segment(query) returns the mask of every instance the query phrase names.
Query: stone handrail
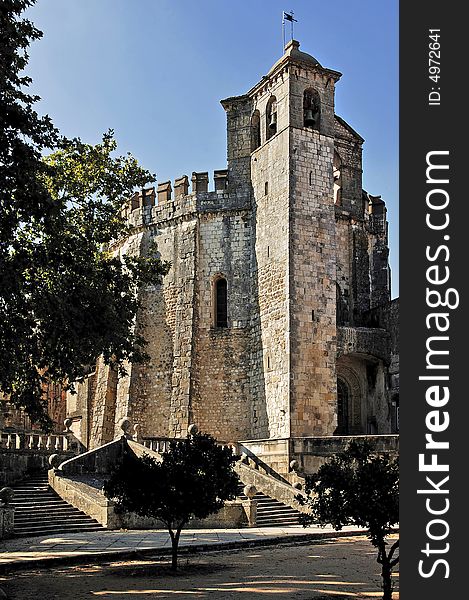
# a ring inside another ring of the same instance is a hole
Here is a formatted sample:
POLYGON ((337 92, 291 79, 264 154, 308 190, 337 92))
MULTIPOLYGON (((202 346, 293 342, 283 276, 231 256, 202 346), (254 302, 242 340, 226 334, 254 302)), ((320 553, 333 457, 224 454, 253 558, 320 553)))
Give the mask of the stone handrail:
POLYGON ((132 440, 123 435, 113 441, 69 459, 63 462, 57 467, 57 471, 64 476, 74 475, 91 474, 108 475, 121 461, 125 452, 129 450, 138 457, 146 454, 161 461, 161 457, 159 453, 132 440))
POLYGON ((287 505, 292 507, 301 512, 309 512, 308 508, 299 504, 295 497, 299 495, 303 495, 303 492, 269 474, 260 471, 247 465, 240 461, 235 464, 235 469, 244 485, 254 485, 257 491, 262 493, 287 505))
POLYGON ((261 471, 266 475, 279 481, 284 484, 289 485, 289 482, 269 465, 247 447, 240 442, 233 447, 233 452, 241 456, 240 462, 255 470, 261 471))
POLYGON ((63 434, 24 433, 10 432, 4 431, 0 433, 0 448, 13 451, 22 450, 29 450, 37 452, 43 452, 47 453, 54 452, 66 452, 70 449, 67 436, 63 434))

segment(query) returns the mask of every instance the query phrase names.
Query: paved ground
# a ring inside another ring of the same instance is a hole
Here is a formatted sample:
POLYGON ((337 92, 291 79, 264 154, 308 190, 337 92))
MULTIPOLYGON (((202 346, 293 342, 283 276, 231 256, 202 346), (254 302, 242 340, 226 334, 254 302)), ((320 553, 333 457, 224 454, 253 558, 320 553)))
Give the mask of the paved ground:
MULTIPOLYGON (((29 538, 21 538, 0 541, 0 568, 2 572, 34 566, 40 563, 45 566, 56 564, 84 564, 97 561, 131 557, 137 555, 141 556, 151 553, 165 554, 170 552, 170 542, 169 535, 165 530, 149 531, 102 531, 29 538)), ((329 528, 289 526, 283 527, 228 529, 187 529, 181 533, 180 546, 181 550, 194 552, 215 549, 225 549, 259 545, 312 540, 327 537, 336 537, 338 533, 329 528)), ((359 528, 349 527, 343 530, 342 534, 359 533, 359 528)))
MULTIPOLYGON (((378 600, 382 597, 380 569, 376 561, 376 551, 365 536, 343 537, 336 539, 319 539, 307 541, 289 532, 281 538, 288 544, 253 548, 221 549, 214 541, 210 547, 212 551, 180 556, 178 572, 174 573, 169 567, 169 557, 160 557, 157 553, 128 559, 111 560, 85 565, 62 565, 51 567, 41 563, 34 567, 0 575, 0 586, 9 600, 83 600, 95 598, 105 600, 146 600, 152 598, 166 600, 193 598, 201 600, 338 600, 369 599, 378 600)), ((393 600, 398 600, 398 572, 393 577, 395 589, 393 600)), ((207 539, 205 534, 192 532, 192 539, 207 539)), ((225 540, 222 533, 211 534, 214 540, 225 540)), ((269 534, 252 531, 258 540, 269 534)))

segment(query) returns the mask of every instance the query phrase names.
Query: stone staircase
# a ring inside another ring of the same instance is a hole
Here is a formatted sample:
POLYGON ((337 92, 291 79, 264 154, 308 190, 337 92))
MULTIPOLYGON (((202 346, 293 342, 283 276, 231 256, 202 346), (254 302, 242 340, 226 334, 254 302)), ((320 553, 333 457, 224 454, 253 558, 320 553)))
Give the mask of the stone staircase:
POLYGON ((11 486, 14 491, 14 496, 11 504, 15 508, 14 521, 14 536, 20 536, 60 535, 66 533, 101 530, 102 525, 81 511, 66 502, 52 490, 48 484, 47 472, 33 474, 18 484, 11 486))
MULTIPOLYGON (((294 525, 299 525, 299 518, 301 513, 295 509, 272 498, 262 493, 258 492, 253 499, 257 501, 257 527, 264 527, 285 526, 294 525)), ((243 486, 240 486, 238 496, 243 500, 247 499, 243 492, 243 486)))

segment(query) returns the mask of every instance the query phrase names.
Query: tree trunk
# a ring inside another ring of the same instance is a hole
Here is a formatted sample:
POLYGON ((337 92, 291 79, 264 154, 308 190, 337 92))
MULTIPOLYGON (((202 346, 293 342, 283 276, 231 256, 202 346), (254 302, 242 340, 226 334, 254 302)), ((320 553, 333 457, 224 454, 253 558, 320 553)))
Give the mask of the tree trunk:
POLYGON ((387 557, 383 558, 382 567, 382 572, 381 572, 383 583, 383 600, 392 600, 392 584, 391 569, 390 562, 387 557))
POLYGON ((178 564, 178 547, 182 525, 179 525, 175 533, 170 527, 169 532, 171 538, 172 548, 172 559, 171 566, 172 570, 176 571, 178 564))
POLYGON ((378 555, 377 562, 382 565, 381 575, 382 577, 383 600, 392 600, 392 567, 394 563, 391 561, 392 555, 394 551, 394 545, 389 555, 387 555, 386 550, 386 545, 383 539, 378 545, 378 555))

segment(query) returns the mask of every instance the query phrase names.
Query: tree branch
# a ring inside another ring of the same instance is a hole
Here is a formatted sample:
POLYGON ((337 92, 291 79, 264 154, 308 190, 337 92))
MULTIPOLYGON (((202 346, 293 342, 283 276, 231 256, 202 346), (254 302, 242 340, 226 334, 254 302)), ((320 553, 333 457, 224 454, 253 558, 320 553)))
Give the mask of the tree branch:
POLYGON ((399 548, 399 540, 397 540, 391 547, 388 557, 391 560, 393 556, 395 551, 399 548))

